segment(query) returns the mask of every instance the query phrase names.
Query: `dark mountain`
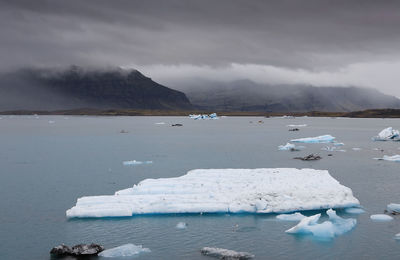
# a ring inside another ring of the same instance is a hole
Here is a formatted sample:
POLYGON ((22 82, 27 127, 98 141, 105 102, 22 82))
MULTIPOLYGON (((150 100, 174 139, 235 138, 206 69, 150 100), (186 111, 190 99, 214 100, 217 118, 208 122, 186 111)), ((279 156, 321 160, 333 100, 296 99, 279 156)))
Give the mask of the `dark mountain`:
POLYGON ((135 70, 112 69, 110 70, 86 70, 73 66, 65 70, 47 69, 36 69, 28 68, 9 73, 4 73, 0 75, 0 110, 53 110, 82 108, 105 109, 147 109, 172 110, 191 109, 192 106, 184 93, 169 88, 159 84, 135 70))
POLYGON ((400 100, 392 96, 385 95, 374 89, 354 87, 317 87, 305 85, 271 85, 257 84, 248 80, 241 80, 228 83, 222 83, 202 82, 184 90, 193 105, 201 109, 220 111, 249 111, 272 112, 293 112, 324 111, 339 112, 356 111, 368 109, 393 108, 400 108, 400 100))

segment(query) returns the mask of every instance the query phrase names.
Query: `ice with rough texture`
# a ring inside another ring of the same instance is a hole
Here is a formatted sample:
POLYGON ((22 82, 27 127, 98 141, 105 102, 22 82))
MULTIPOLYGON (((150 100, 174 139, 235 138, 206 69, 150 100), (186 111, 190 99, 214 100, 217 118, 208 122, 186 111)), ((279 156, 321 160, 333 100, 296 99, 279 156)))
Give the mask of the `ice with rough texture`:
POLYGON ((381 158, 373 158, 377 160, 382 160, 396 162, 400 162, 400 155, 395 155, 391 156, 385 155, 381 158))
POLYGON ((289 143, 285 144, 287 145, 282 145, 278 146, 278 149, 282 151, 299 151, 304 149, 306 147, 302 146, 297 146, 293 144, 289 143))
POLYGON ((353 214, 361 214, 365 212, 366 211, 361 208, 346 208, 345 211, 346 213, 353 214))
POLYGON ((334 137, 330 135, 321 135, 323 136, 311 137, 296 139, 292 139, 291 142, 306 143, 330 143, 334 142, 335 137, 334 137))
POLYGON ((389 127, 384 129, 378 134, 378 135, 372 138, 375 141, 385 141, 392 140, 399 141, 400 139, 400 135, 399 130, 396 130, 391 127, 389 127))
POLYGON ((187 224, 184 222, 179 222, 176 226, 177 229, 186 229, 187 228, 187 224))
POLYGON ((99 256, 104 257, 128 257, 137 255, 141 253, 146 253, 151 252, 151 250, 147 248, 143 248, 142 245, 126 244, 124 245, 109 249, 107 249, 98 254, 99 256))
POLYGON ((393 217, 390 216, 385 214, 373 214, 375 215, 371 215, 370 218, 371 220, 376 221, 389 221, 393 220, 393 217))
POLYGON ((391 203, 387 205, 387 210, 389 213, 396 214, 400 214, 400 204, 392 203, 391 203))
POLYGON ((128 189, 117 191, 115 195, 93 196, 79 198, 75 206, 65 212, 68 217, 115 217, 130 216, 138 214, 199 213, 283 213, 307 210, 314 210, 332 208, 342 208, 358 206, 359 202, 353 195, 351 189, 342 185, 330 175, 328 171, 324 170, 285 168, 263 168, 259 169, 203 169, 191 170, 185 175, 173 178, 147 179, 128 189))
POLYGON ((209 247, 205 247, 200 250, 203 255, 215 257, 222 259, 238 259, 242 260, 251 259, 255 257, 254 255, 246 252, 238 252, 231 250, 220 248, 209 247))
POLYGON ((132 165, 150 164, 154 163, 152 162, 154 161, 139 161, 133 160, 131 161, 125 161, 124 160, 123 165, 127 166, 132 165))
POLYGON ((329 220, 319 224, 318 221, 322 214, 317 214, 312 216, 303 218, 297 225, 293 227, 286 231, 287 233, 296 234, 310 234, 318 238, 331 239, 335 237, 343 234, 349 231, 354 228, 357 222, 356 219, 350 218, 344 219, 336 215, 336 211, 330 209, 325 212, 329 215, 329 220))
POLYGON ((277 219, 287 221, 300 221, 306 217, 302 214, 298 212, 291 214, 281 214, 276 216, 277 219))

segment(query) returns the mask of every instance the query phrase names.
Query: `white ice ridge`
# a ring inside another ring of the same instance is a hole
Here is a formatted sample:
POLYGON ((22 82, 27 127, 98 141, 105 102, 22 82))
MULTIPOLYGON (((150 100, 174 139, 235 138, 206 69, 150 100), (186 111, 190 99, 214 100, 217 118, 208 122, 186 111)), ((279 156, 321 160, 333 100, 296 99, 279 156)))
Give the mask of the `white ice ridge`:
POLYGON ((395 155, 391 156, 385 155, 381 158, 373 158, 377 160, 382 160, 396 162, 400 162, 400 155, 395 155))
POLYGON ((99 253, 98 255, 102 257, 128 257, 137 255, 141 253, 152 252, 147 248, 143 248, 142 245, 126 244, 124 245, 109 249, 107 249, 99 253))
POLYGON ((321 135, 323 136, 311 137, 296 139, 292 139, 291 142, 308 143, 330 143, 334 142, 335 137, 334 137, 330 135, 321 135))
POLYGON ((286 231, 287 233, 298 234, 311 234, 316 237, 330 239, 343 234, 349 231, 354 228, 357 222, 356 219, 350 218, 344 219, 336 215, 336 211, 330 209, 325 212, 329 215, 329 220, 319 224, 318 221, 322 214, 317 214, 312 216, 303 218, 297 225, 293 227, 286 231))
POLYGON ((390 127, 383 129, 378 135, 372 138, 372 140, 377 141, 383 141, 392 140, 399 141, 400 139, 400 135, 399 130, 396 130, 391 127, 390 127))
POLYGON ((246 252, 238 252, 231 250, 220 248, 209 247, 205 247, 201 249, 201 253, 204 255, 209 256, 216 257, 220 259, 239 259, 243 260, 247 259, 251 259, 255 257, 254 255, 246 252))
POLYGON ((293 144, 289 143, 285 144, 287 145, 282 145, 278 146, 279 151, 280 150, 287 151, 299 151, 305 148, 304 146, 297 146, 293 144))
POLYGON ((345 208, 359 205, 359 201, 353 196, 351 189, 342 185, 330 175, 328 171, 324 170, 285 168, 261 168, 259 169, 203 169, 191 170, 185 175, 173 178, 147 179, 130 188, 116 192, 115 195, 93 196, 79 198, 75 206, 65 212, 68 217, 119 217, 140 214, 196 213, 279 213, 332 208, 345 208))

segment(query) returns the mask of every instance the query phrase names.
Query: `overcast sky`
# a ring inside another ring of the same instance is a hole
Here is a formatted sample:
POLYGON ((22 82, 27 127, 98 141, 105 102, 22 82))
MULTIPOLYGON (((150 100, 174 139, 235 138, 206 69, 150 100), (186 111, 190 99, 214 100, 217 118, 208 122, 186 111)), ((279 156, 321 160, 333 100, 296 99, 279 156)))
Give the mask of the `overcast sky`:
POLYGON ((262 0, 157 0, 55 0, 51 1, 35 0, 0 0, 0 69, 7 70, 29 65, 46 66, 82 65, 135 67, 153 79, 169 86, 190 84, 192 80, 201 79, 225 81, 247 79, 262 83, 305 83, 319 86, 334 85, 344 86, 351 85, 374 87, 386 93, 400 96, 400 8, 400 1, 376 0, 307 0, 278 1, 262 0))

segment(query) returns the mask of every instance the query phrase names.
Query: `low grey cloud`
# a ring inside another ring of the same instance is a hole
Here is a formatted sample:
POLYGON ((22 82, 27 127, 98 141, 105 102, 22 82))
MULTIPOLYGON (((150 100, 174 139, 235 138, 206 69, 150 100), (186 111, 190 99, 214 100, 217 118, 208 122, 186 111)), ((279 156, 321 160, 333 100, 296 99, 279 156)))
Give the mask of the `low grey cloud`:
MULTIPOLYGON (((46 66, 60 66, 74 64, 92 66, 133 66, 151 68, 163 66, 171 71, 182 67, 213 68, 220 71, 232 70, 232 66, 247 66, 248 74, 243 73, 243 77, 251 78, 254 67, 276 68, 282 71, 297 71, 297 75, 315 75, 307 82, 318 85, 326 84, 321 76, 327 73, 333 77, 340 71, 346 70, 353 75, 329 81, 343 85, 357 83, 369 86, 373 83, 376 88, 392 93, 396 90, 393 83, 386 80, 366 79, 354 79, 360 75, 354 72, 354 66, 373 66, 377 70, 388 69, 387 64, 397 67, 389 67, 389 71, 397 71, 400 58, 400 1, 346 0, 307 0, 277 0, 271 1, 221 0, 217 1, 205 0, 157 0, 136 1, 132 0, 70 0, 4 1, 0 3, 0 69, 4 70, 27 65, 46 66)), ((271 80, 277 80, 272 73, 267 73, 271 80)), ((379 75, 386 75, 386 71, 374 71, 379 75)), ((175 80, 183 79, 176 74, 175 80)), ((283 76, 279 80, 289 80, 283 76)))

